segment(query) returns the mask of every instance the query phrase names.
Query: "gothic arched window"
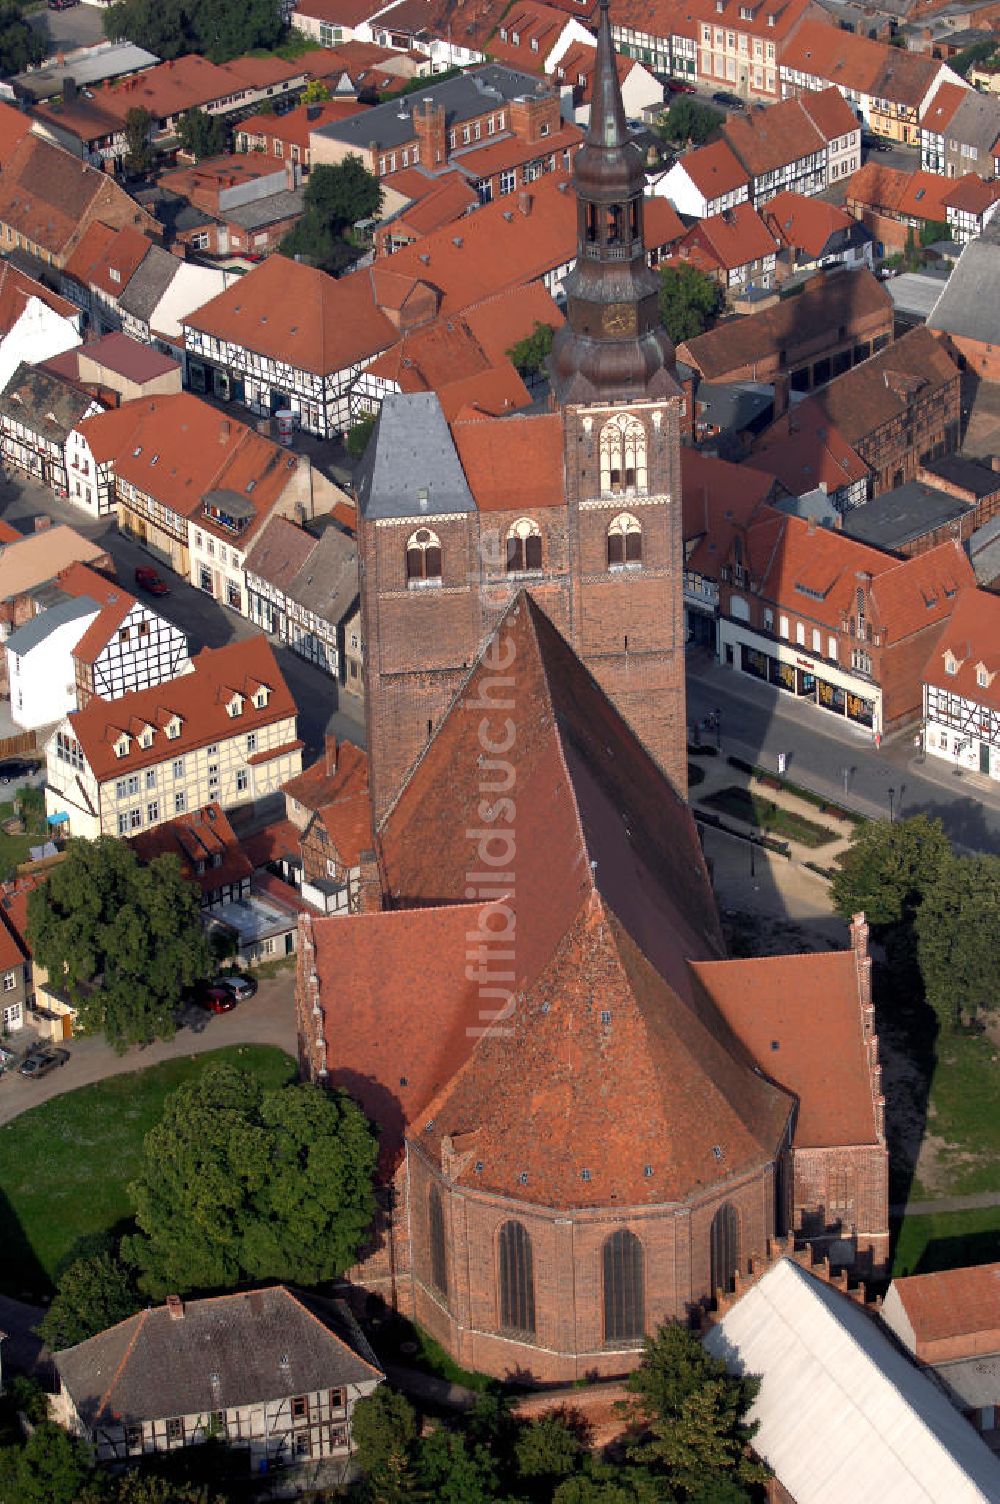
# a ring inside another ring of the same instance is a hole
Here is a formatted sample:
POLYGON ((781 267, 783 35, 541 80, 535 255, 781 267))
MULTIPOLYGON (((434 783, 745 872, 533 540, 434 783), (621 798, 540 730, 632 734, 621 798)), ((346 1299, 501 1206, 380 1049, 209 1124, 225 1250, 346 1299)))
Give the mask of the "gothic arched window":
POLYGON ((436 1186, 431 1186, 428 1197, 428 1228, 432 1284, 442 1296, 447 1297, 448 1292, 445 1229, 443 1207, 440 1192, 436 1186))
POLYGON ((440 583, 442 571, 442 552, 439 537, 428 528, 420 528, 409 538, 406 549, 406 572, 408 585, 421 585, 429 583, 440 583))
POLYGON ((735 1208, 729 1203, 724 1203, 712 1219, 710 1239, 711 1273, 711 1290, 713 1294, 717 1290, 729 1291, 740 1263, 740 1241, 739 1220, 735 1208))
POLYGON ((506 567, 508 573, 532 571, 540 571, 542 567, 542 540, 538 525, 531 519, 521 518, 512 525, 507 534, 506 547, 506 567))
POLYGON ((504 1330, 533 1334, 535 1330, 535 1312, 532 1247, 530 1237, 523 1225, 516 1221, 508 1221, 501 1226, 498 1241, 500 1326, 504 1330))
POLYGON ((629 513, 621 513, 612 520, 607 533, 608 568, 623 567, 627 565, 640 566, 642 559, 642 532, 641 525, 636 517, 629 513))
POLYGON ((600 440, 600 471, 602 492, 615 491, 645 491, 647 487, 647 450, 645 429, 638 419, 630 415, 624 414, 611 418, 602 428, 600 440))
POLYGON ((645 1335, 644 1253, 640 1239, 627 1229, 621 1229, 610 1235, 603 1244, 603 1287, 604 1341, 609 1344, 638 1341, 645 1335))

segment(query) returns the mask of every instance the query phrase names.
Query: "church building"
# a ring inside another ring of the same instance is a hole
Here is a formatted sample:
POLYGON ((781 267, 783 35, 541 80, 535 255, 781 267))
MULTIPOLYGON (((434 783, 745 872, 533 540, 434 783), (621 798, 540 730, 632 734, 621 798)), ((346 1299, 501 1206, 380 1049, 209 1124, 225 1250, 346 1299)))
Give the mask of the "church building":
POLYGON ((641 181, 622 117, 606 4, 602 2, 591 130, 576 159, 581 235, 566 328, 552 350, 553 410, 531 418, 466 418, 449 428, 429 395, 389 399, 381 411, 360 496, 370 769, 374 796, 372 850, 362 857, 360 914, 301 918, 297 984, 298 1044, 302 1076, 351 1093, 378 1127, 381 1153, 381 1214, 352 1286, 413 1317, 466 1368, 551 1383, 627 1372, 660 1322, 710 1304, 783 1234, 863 1276, 884 1272, 888 1256, 888 1163, 865 916, 855 917, 848 951, 729 961, 696 826, 686 802, 678 432, 679 396, 642 256, 641 181))
POLYGON ((568 322, 557 334, 551 360, 551 411, 494 420, 468 408, 450 428, 434 395, 388 397, 383 404, 359 485, 359 541, 368 735, 376 819, 384 814, 512 597, 524 586, 532 593, 682 793, 686 788, 679 431, 683 396, 677 383, 673 348, 658 319, 658 274, 646 266, 643 226, 645 177, 642 155, 628 134, 605 6, 601 11, 589 131, 573 163, 578 212, 578 260, 566 280, 568 322))

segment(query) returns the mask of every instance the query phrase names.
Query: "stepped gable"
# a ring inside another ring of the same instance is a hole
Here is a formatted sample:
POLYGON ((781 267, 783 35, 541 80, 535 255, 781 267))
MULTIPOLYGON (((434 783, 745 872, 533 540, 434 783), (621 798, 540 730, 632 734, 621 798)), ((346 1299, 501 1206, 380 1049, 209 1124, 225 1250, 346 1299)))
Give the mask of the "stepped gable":
POLYGON ((598 893, 593 893, 560 943, 552 962, 516 1005, 510 1020, 485 1036, 445 1091, 429 1107, 415 1137, 435 1159, 443 1138, 475 1148, 453 1167, 455 1182, 555 1207, 624 1206, 681 1201, 732 1176, 762 1168, 777 1154, 794 1100, 759 1074, 744 1050, 710 1006, 699 1011, 687 1005, 647 961, 598 893))
POLYGON ((391 904, 399 907, 466 900, 469 873, 483 869, 476 832, 485 825, 478 808, 499 776, 489 768, 479 729, 485 717, 487 739, 505 738, 508 717, 515 734, 509 754, 491 759, 513 767, 514 823, 485 828, 511 831, 515 849, 508 865, 519 919, 516 939, 518 987, 531 985, 595 889, 662 975, 686 998, 691 992, 686 960, 721 958, 723 947, 717 912, 694 823, 688 807, 563 638, 532 599, 521 592, 506 610, 492 639, 380 827, 381 858, 391 904))

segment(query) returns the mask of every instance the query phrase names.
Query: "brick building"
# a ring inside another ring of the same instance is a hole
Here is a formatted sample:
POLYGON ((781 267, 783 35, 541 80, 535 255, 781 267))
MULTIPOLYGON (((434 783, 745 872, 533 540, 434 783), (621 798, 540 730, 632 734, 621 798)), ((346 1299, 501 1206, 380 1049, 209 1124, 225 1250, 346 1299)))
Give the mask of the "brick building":
POLYGON ((926 321, 926 327, 938 336, 963 369, 969 368, 985 382, 1000 383, 1000 215, 994 215, 977 238, 967 245, 926 321))
POLYGON ((790 697, 878 733, 892 730, 920 716, 924 665, 943 622, 949 617, 959 591, 976 583, 972 567, 959 543, 949 542, 902 561, 838 532, 801 518, 768 512, 731 538, 729 556, 721 569, 719 658, 727 667, 769 684, 790 697))
POLYGON ((960 430, 960 374, 946 350, 926 328, 918 326, 789 410, 762 435, 759 446, 762 450, 787 441, 800 442, 803 435, 811 436, 818 447, 825 442, 831 430, 836 430, 872 473, 873 494, 895 488, 915 477, 920 464, 957 450, 960 430))

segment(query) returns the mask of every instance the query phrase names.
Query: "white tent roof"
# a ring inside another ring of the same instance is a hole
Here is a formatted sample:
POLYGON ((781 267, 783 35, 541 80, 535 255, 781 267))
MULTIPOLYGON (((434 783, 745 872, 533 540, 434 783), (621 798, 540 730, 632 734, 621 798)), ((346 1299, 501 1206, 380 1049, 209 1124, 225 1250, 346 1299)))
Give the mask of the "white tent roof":
POLYGON ((705 1348, 726 1361, 731 1371, 760 1375, 763 1383, 750 1416, 760 1422, 754 1445, 798 1504, 999 1504, 1000 1462, 937 1386, 895 1347, 874 1319, 846 1295, 784 1258, 742 1296, 705 1338, 705 1348))

